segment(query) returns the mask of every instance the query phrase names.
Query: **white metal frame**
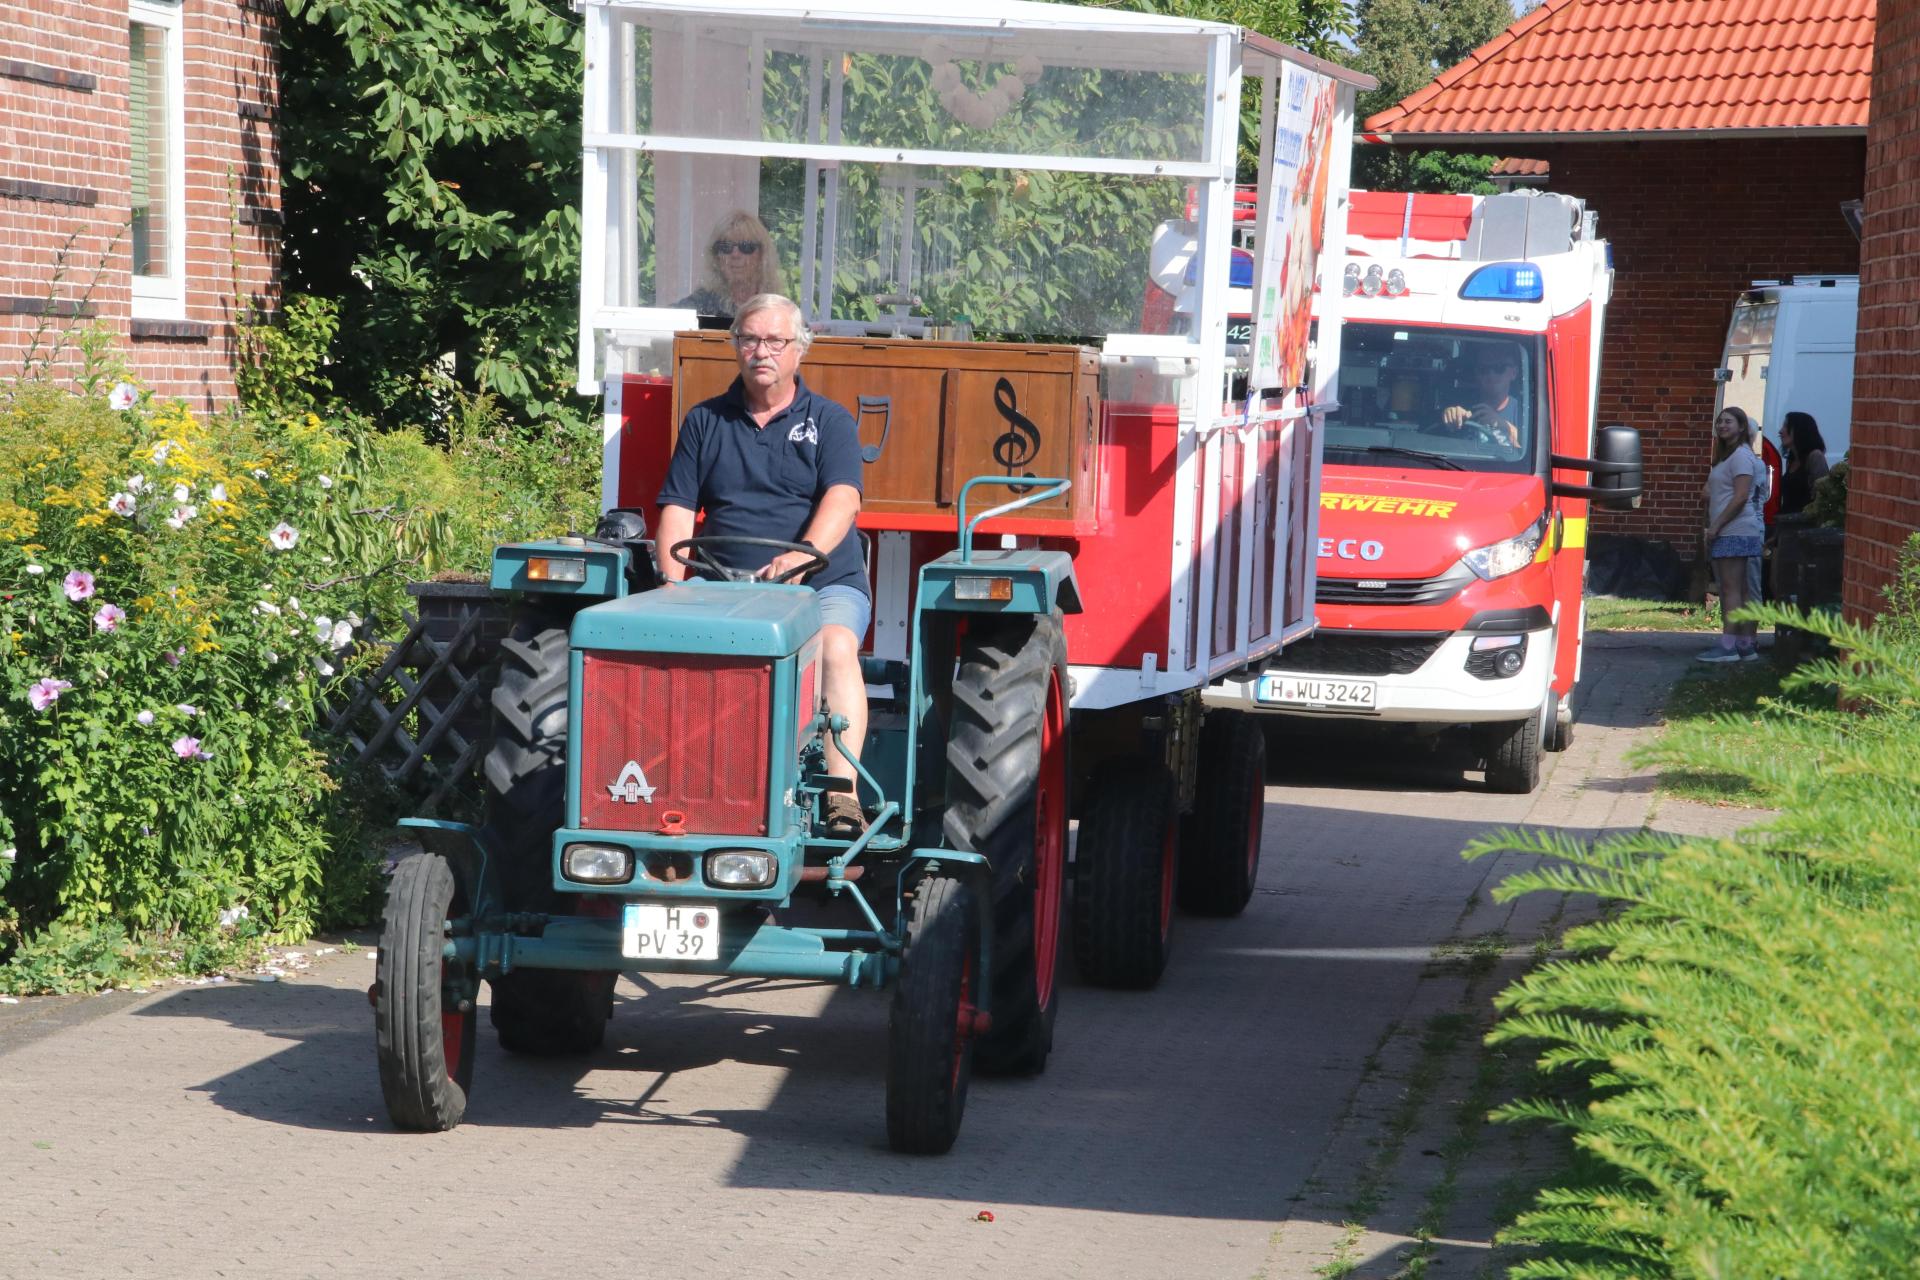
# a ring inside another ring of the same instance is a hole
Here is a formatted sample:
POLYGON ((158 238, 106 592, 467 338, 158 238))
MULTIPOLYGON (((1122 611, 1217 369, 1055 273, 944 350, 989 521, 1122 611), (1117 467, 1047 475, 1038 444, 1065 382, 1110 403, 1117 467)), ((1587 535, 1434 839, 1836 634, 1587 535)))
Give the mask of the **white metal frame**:
POLYGON ((157 29, 165 34, 164 74, 167 105, 164 142, 167 160, 163 198, 166 224, 166 272, 158 276, 132 275, 132 313, 136 318, 179 319, 185 316, 187 254, 186 235, 184 99, 185 95, 183 6, 178 0, 129 0, 127 23, 157 29))

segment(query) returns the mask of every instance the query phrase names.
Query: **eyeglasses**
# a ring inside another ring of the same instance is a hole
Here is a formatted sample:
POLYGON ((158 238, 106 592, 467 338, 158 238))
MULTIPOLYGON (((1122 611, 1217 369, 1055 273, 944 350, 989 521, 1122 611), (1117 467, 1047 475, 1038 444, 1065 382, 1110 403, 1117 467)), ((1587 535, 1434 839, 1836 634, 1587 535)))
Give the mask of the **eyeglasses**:
POLYGON ((724 256, 736 253, 748 256, 756 255, 760 250, 760 244, 753 240, 741 240, 733 241, 723 239, 714 241, 710 249, 715 256, 724 256))
POLYGON ((744 353, 753 352, 756 348, 765 350, 769 354, 777 356, 784 352, 795 340, 791 338, 761 336, 740 334, 733 337, 732 341, 736 349, 744 353))

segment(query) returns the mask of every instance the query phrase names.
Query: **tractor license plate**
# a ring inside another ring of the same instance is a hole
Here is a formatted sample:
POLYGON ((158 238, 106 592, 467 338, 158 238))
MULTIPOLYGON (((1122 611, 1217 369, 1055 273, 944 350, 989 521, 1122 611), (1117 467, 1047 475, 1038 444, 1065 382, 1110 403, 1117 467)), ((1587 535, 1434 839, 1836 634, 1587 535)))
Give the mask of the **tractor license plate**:
POLYGON ((720 951, 719 911, 712 906, 643 904, 629 903, 623 907, 623 956, 632 959, 665 960, 692 960, 713 959, 720 951))
POLYGON ((1262 676, 1256 690, 1257 701, 1269 704, 1331 710, 1371 711, 1376 709, 1376 683, 1371 681, 1342 680, 1276 675, 1262 676))

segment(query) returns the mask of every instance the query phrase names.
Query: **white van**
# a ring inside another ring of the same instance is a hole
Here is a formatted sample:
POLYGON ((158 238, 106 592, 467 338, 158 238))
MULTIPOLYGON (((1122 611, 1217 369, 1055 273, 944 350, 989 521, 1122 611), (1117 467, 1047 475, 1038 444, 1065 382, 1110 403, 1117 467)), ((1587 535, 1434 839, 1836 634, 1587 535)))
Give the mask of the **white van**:
POLYGON ((1838 461, 1849 448, 1858 288, 1857 275, 1795 276, 1789 282, 1757 281, 1735 303, 1723 361, 1715 376, 1720 385, 1715 412, 1736 405, 1761 425, 1766 436, 1779 446, 1779 423, 1789 410, 1812 413, 1821 431, 1829 461, 1838 461))

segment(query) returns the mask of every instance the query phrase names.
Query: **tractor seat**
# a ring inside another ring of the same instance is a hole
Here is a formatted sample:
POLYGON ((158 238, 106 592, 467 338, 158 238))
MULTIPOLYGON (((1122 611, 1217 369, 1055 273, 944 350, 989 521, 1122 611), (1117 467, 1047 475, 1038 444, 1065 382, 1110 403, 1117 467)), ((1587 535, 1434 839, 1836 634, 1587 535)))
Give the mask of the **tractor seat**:
POLYGON ((866 685, 869 699, 904 703, 910 687, 910 670, 907 662, 880 658, 870 655, 861 655, 860 660, 862 678, 866 685))

